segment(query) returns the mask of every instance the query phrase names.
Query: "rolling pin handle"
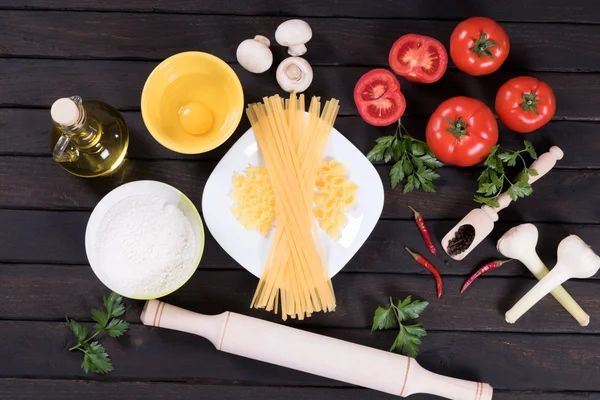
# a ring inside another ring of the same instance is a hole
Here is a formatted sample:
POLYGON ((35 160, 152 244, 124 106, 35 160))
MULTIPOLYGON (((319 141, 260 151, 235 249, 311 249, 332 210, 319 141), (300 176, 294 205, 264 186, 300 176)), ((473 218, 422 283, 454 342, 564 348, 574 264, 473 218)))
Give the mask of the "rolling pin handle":
POLYGON ((407 373, 406 386, 401 394, 401 398, 418 393, 426 393, 454 400, 491 400, 493 396, 493 389, 489 384, 485 383, 462 380, 434 373, 422 367, 413 358, 411 360, 409 372, 407 373))

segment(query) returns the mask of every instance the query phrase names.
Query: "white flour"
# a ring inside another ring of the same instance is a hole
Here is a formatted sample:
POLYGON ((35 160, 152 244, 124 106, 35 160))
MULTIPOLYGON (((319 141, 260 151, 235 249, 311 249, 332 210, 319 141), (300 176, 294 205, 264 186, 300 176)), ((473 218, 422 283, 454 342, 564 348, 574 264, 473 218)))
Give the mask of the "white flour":
POLYGON ((111 279, 139 294, 147 294, 161 292, 186 278, 194 266, 197 242, 191 224, 180 209, 156 196, 148 195, 134 195, 120 201, 109 210, 100 224, 96 240, 96 251, 101 268, 108 274, 111 279))

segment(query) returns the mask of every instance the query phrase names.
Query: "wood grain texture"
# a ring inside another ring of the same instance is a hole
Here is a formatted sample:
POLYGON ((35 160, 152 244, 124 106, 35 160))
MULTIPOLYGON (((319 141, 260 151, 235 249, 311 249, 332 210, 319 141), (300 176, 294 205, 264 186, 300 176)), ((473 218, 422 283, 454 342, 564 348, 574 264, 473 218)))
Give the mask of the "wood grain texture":
MULTIPOLYGON (((600 369, 600 356, 590 351, 597 343, 598 335, 560 335, 466 332, 430 332, 422 344, 418 360, 421 365, 435 372, 459 378, 488 382, 497 389, 561 391, 565 390, 598 391, 600 387, 597 374, 600 369), (570 344, 565 352, 565 343, 570 344)), ((116 367, 109 379, 219 383, 242 383, 251 382, 256 385, 276 385, 345 386, 339 382, 219 352, 207 341, 190 334, 136 325, 132 325, 127 335, 119 340, 102 340, 116 367)), ((80 379, 86 376, 80 367, 81 355, 69 353, 67 349, 72 343, 72 336, 65 323, 45 322, 0 321, 0 338, 11 346, 0 346, 0 378, 22 377, 52 379, 59 378, 80 379)), ((391 331, 372 333, 365 329, 318 329, 310 331, 384 350, 388 349, 396 335, 391 331)), ((88 375, 89 380, 106 379, 95 375, 88 375)))
MULTIPOLYGON (((217 162, 249 126, 245 117, 235 135, 223 146, 207 154, 187 156, 168 151, 155 142, 145 128, 138 108, 144 80, 161 59, 180 51, 197 50, 213 53, 229 62, 242 81, 246 103, 257 101, 263 96, 281 92, 272 71, 253 76, 236 64, 235 49, 240 41, 262 32, 272 39, 277 24, 293 15, 308 20, 314 32, 306 57, 314 67, 315 79, 307 94, 340 98, 342 109, 336 127, 365 154, 379 136, 392 133, 395 127, 377 128, 362 123, 353 101, 353 86, 360 76, 375 66, 387 67, 389 46, 402 34, 416 32, 436 37, 448 46, 449 35, 458 21, 477 14, 499 19, 511 38, 511 55, 500 71, 489 76, 471 78, 451 65, 444 78, 433 86, 400 81, 409 106, 403 121, 414 136, 421 139, 429 116, 444 99, 460 95, 478 98, 493 107, 496 91, 508 78, 531 74, 553 86, 559 105, 553 122, 527 137, 541 153, 556 144, 567 153, 555 170, 534 185, 535 194, 503 211, 495 230, 464 262, 449 261, 438 241, 470 208, 478 169, 443 168, 437 194, 402 194, 389 188, 388 165, 375 167, 386 185, 384 214, 365 244, 334 281, 339 310, 328 315, 318 314, 306 321, 287 324, 386 350, 393 343, 394 332, 369 333, 373 310, 391 295, 398 299, 409 294, 432 302, 421 319, 429 331, 418 359, 424 367, 449 376, 491 382, 497 400, 600 400, 600 358, 596 350, 600 337, 599 275, 589 280, 567 282, 566 287, 592 317, 592 324, 583 330, 552 298, 545 298, 515 325, 506 325, 502 313, 536 282, 520 263, 513 262, 481 278, 462 296, 458 292, 465 279, 481 264, 499 257, 494 243, 508 229, 524 221, 541 221, 538 251, 549 267, 555 263, 557 243, 569 233, 579 235, 597 251, 600 240, 600 211, 594 199, 600 190, 600 143, 598 139, 600 86, 600 3, 592 0, 526 0, 441 2, 437 0, 324 1, 318 0, 139 0, 132 2, 109 0, 0 0, 0 327, 0 400, 149 399, 231 399, 366 400, 392 397, 305 374, 217 352, 208 342, 190 335, 140 326, 138 317, 143 303, 127 300, 126 319, 133 323, 130 334, 118 340, 103 339, 117 369, 108 376, 85 375, 80 368, 81 355, 67 352, 73 338, 63 321, 66 315, 90 322, 90 311, 108 291, 87 265, 83 239, 90 211, 105 194, 122 183, 140 179, 156 179, 179 187, 200 207, 204 183, 217 162), (105 101, 123 111, 132 132, 129 159, 120 173, 106 179, 84 180, 71 176, 50 160, 48 147, 49 107, 56 98, 76 94, 105 101), (405 245, 432 259, 444 277, 444 297, 435 300, 433 277, 406 254, 405 245), (441 255, 432 258, 419 235, 407 205, 414 205, 424 214, 441 255)), ((189 282, 165 300, 199 312, 218 313, 227 309, 278 322, 278 316, 247 308, 258 281, 229 257, 207 231, 206 246, 200 268, 189 282)), ((517 149, 524 137, 501 127, 500 145, 517 149)), ((274 44, 275 64, 285 56, 285 49, 274 44)), ((432 400, 432 396, 411 396, 416 400, 432 400)))
MULTIPOLYGON (((531 135, 525 136, 512 132, 499 123, 500 133, 500 144, 504 147, 512 149, 521 148, 524 137, 533 142, 534 146, 539 149, 547 149, 553 145, 559 145, 563 150, 566 156, 557 164, 556 169, 571 168, 600 168, 600 159, 597 155, 600 151, 600 124, 596 122, 566 121, 553 121, 531 135), (575 135, 578 140, 572 140, 575 135)), ((0 109, 0 155, 21 155, 50 156, 49 139, 50 118, 49 110, 29 109, 0 109)), ((244 116, 235 134, 226 142, 211 152, 195 155, 185 155, 168 150, 155 141, 145 127, 140 112, 125 111, 123 115, 130 129, 130 145, 127 156, 132 159, 151 159, 156 160, 169 159, 218 161, 250 126, 248 120, 244 116)), ((365 155, 375 143, 375 139, 382 135, 393 134, 395 126, 383 127, 375 127, 364 123, 360 117, 342 116, 336 120, 335 127, 365 155)), ((417 138, 423 139, 428 118, 404 117, 401 122, 417 138)))
MULTIPOLYGON (((147 77, 157 63, 151 62, 89 60, 85 61, 0 59, 0 107, 13 106, 49 107, 57 98, 77 94, 85 98, 102 100, 122 110, 139 110, 141 91, 147 77), (39 80, 40 75, 48 78, 39 80)), ((405 115, 428 118, 438 105, 450 97, 462 95, 478 98, 493 108, 497 89, 507 80, 520 74, 502 71, 482 77, 474 77, 455 70, 449 71, 437 84, 425 85, 402 80, 402 90, 409 105, 405 115)), ((571 119, 598 120, 596 99, 600 97, 600 81, 597 74, 579 73, 536 73, 535 76, 551 85, 558 100, 555 119, 571 119)), ((307 92, 307 96, 317 95, 340 99, 341 115, 357 115, 353 97, 353 89, 360 76, 371 69, 362 67, 314 67, 314 82, 307 92)), ((276 83, 273 71, 259 75, 249 73, 237 65, 232 65, 243 85, 246 103, 260 101, 263 96, 278 93, 285 94, 276 83)))
MULTIPOLYGON (((12 157, 0 157, 0 208, 21 208, 83 210, 91 210, 104 195, 123 183, 146 179, 161 181, 176 187, 187 195, 200 208, 204 185, 215 166, 214 162, 169 160, 159 161, 129 160, 114 174, 108 177, 86 180, 69 174, 50 158, 12 157)), ((600 209, 581 193, 593 193, 600 189, 600 170, 555 170, 535 183, 533 196, 519 200, 501 213, 502 221, 526 221, 530 222, 549 221, 575 223, 600 223, 600 209)), ((385 194, 383 217, 409 219, 411 215, 407 205, 419 205, 420 211, 430 219, 460 219, 471 210, 478 207, 472 200, 480 170, 472 169, 445 168, 440 170, 441 178, 435 181, 437 192, 426 194, 419 191, 403 194, 399 188, 392 190, 389 185, 389 166, 375 166, 384 184, 385 194)))
POLYGON ((335 5, 318 0, 287 0, 283 8, 280 0, 249 0, 241 2, 233 0, 180 0, 175 2, 167 0, 137 0, 133 2, 124 2, 116 0, 105 0, 100 2, 91 0, 63 0, 59 2, 51 0, 23 0, 16 3, 10 0, 0 0, 0 9, 71 10, 90 10, 143 12, 163 12, 240 15, 274 15, 300 17, 314 16, 323 17, 391 18, 424 19, 440 19, 459 20, 468 18, 474 15, 483 15, 501 21, 575 22, 600 23, 597 3, 592 0, 574 0, 567 3, 563 0, 546 0, 541 8, 537 0, 507 0, 499 2, 465 1, 448 3, 435 0, 380 0, 365 7, 365 3, 359 0, 336 0, 335 5))
MULTIPOLYGON (((422 253, 437 265, 445 276, 454 275, 463 276, 470 275, 479 266, 494 259, 501 257, 495 248, 496 243, 503 233, 520 222, 509 223, 499 222, 493 233, 472 252, 466 260, 459 262, 450 259, 443 253, 438 241, 457 221, 426 221, 439 251, 439 259, 431 256, 421 238, 413 221, 380 220, 373 232, 358 252, 344 268, 343 272, 397 273, 429 275, 421 266, 414 262, 404 249, 405 246, 422 253)), ((32 263, 74 265, 87 264, 84 243, 84 232, 90 212, 65 212, 10 210, 0 210, 0 262, 9 263, 32 263), (44 232, 37 236, 35 232, 44 232)), ((600 228, 596 225, 584 225, 549 223, 536 223, 540 234, 537 251, 549 268, 556 263, 556 249, 559 242, 569 234, 576 234, 598 251, 597 246, 600 241, 600 228)), ((216 242, 206 229, 206 242, 201 265, 202 269, 216 270, 241 268, 216 242)), ((488 273, 488 276, 531 276, 524 266, 517 262, 504 264, 501 269, 488 273)), ((599 275, 591 279, 600 279, 599 275)))
MULTIPOLYGON (((370 328, 375 308, 389 304, 389 295, 398 300, 410 295, 430 302, 430 306, 419 320, 428 330, 551 333, 569 333, 600 334, 600 325, 594 322, 600 320, 600 301, 597 296, 600 280, 567 282, 566 287, 590 316, 593 323, 585 328, 580 327, 549 295, 514 325, 506 324, 503 314, 536 283, 533 278, 513 278, 487 277, 481 278, 461 296, 459 291, 466 278, 445 275, 447 268, 440 267, 444 283, 444 293, 441 299, 436 299, 434 279, 429 275, 398 275, 367 273, 342 273, 333 278, 338 308, 332 313, 316 313, 305 321, 290 320, 285 324, 299 327, 342 328, 370 328)), ((4 278, 0 283, 0 290, 3 300, 0 304, 0 320, 36 320, 63 321, 65 315, 83 321, 90 321, 90 309, 100 305, 102 298, 108 291, 87 266, 18 265, 0 265, 0 273, 4 278)), ((165 298, 166 302, 207 314, 217 314, 228 310, 277 322, 281 322, 281 317, 261 310, 250 310, 249 305, 258 280, 246 271, 224 271, 206 270, 202 265, 193 278, 175 293, 165 298)), ((127 319, 138 324, 143 302, 128 301, 127 319)), ((399 261, 396 269, 401 273, 411 262, 399 261)))
MULTIPOLYGON (((236 385, 226 386, 188 383, 128 382, 103 382, 75 380, 15 379, 0 379, 0 400, 38 400, 42 393, 45 400, 79 400, 83 397, 88 400, 101 400, 112 399, 114 395, 129 400, 183 400, 198 399, 243 400, 285 399, 304 400, 391 400, 398 397, 360 388, 345 388, 343 391, 325 387, 263 387, 236 385)), ((557 392, 553 393, 504 391, 494 390, 494 400, 600 400, 600 392, 557 392)), ((410 400, 431 400, 440 398, 427 395, 411 395, 410 400)))
MULTIPOLYGON (((273 17, 197 16, 118 13, 82 13, 3 11, 0 15, 0 25, 6 28, 0 39, 1 56, 18 56, 84 58, 135 59, 160 60, 180 51, 199 50, 213 54, 228 62, 236 62, 235 51, 240 42, 257 34, 263 34, 273 39, 276 28, 285 18, 273 17)), ((360 19, 360 23, 352 19, 305 18, 315 33, 308 45, 309 52, 305 57, 314 65, 354 65, 387 66, 389 49, 397 38, 405 34, 417 32, 438 39, 447 47, 456 22, 412 20, 408 21, 360 19), (339 43, 353 43, 340 47, 339 43)), ((551 24, 504 23, 504 27, 511 40, 510 56, 502 68, 507 69, 543 71, 552 70, 600 71, 600 30, 592 25, 560 25, 560 29, 551 24)), ((282 60, 286 50, 273 41, 276 60, 282 60)))

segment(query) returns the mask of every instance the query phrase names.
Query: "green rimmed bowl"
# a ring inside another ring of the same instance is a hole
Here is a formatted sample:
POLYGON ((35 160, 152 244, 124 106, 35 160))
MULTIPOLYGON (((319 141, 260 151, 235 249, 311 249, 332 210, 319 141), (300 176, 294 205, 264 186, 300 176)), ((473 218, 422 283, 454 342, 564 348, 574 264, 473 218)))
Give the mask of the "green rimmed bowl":
POLYGON ((141 300, 153 299, 165 296, 177 290, 189 280, 196 270, 203 254, 205 239, 203 222, 194 204, 181 191, 167 184, 156 181, 145 180, 132 182, 122 185, 108 193, 95 207, 88 222, 85 235, 85 245, 88 260, 93 271, 103 284, 113 291, 125 297, 141 300), (178 207, 190 222, 198 245, 196 247, 195 261, 187 272, 182 280, 159 292, 151 293, 137 293, 123 284, 112 279, 102 268, 99 262, 95 244, 98 231, 102 221, 110 209, 123 199, 131 196, 144 194, 153 195, 159 197, 165 201, 178 207))

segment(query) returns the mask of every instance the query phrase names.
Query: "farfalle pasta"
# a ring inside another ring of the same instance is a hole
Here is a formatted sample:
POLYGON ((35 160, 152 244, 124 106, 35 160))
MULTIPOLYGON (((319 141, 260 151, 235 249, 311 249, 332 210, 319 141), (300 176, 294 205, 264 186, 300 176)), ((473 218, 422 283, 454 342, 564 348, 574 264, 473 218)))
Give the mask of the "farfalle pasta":
POLYGON ((338 240, 341 235, 341 231, 347 223, 347 216, 343 213, 356 203, 356 194, 358 187, 355 182, 350 181, 346 176, 348 171, 346 166, 336 160, 331 159, 323 163, 318 170, 318 176, 315 185, 317 191, 314 198, 315 207, 314 212, 315 217, 319 222, 321 229, 326 232, 332 240, 338 240))

